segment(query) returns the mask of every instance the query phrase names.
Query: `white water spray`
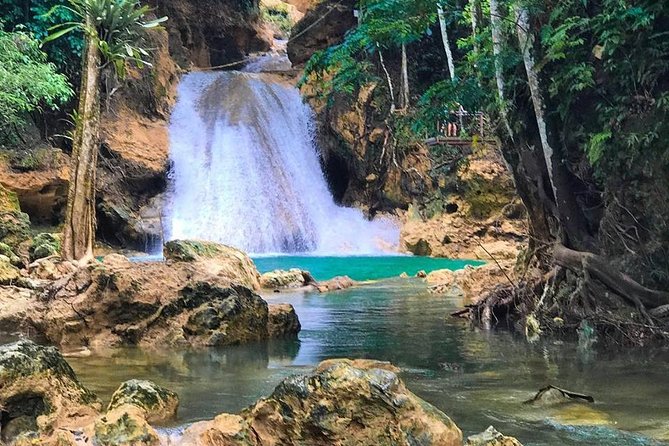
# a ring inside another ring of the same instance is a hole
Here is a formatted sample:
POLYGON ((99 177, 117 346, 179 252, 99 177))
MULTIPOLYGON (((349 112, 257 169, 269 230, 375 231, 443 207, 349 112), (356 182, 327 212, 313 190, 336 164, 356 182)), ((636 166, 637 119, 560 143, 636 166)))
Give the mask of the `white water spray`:
POLYGON ((177 104, 172 115, 170 127, 171 197, 167 212, 166 239, 204 239, 228 244, 252 253, 289 253, 306 252, 324 254, 370 254, 396 249, 400 231, 392 221, 381 219, 368 222, 359 210, 337 206, 334 202, 321 169, 313 137, 313 112, 302 101, 298 90, 267 75, 236 72, 197 73, 184 76, 179 87, 177 104))

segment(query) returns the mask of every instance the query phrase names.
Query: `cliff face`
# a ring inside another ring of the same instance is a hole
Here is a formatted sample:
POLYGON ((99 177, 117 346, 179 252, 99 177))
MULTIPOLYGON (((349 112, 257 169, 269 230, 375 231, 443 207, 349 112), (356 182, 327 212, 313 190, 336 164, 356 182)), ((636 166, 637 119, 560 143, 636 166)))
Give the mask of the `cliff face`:
POLYGON ((210 0, 205 2, 194 0, 150 0, 156 8, 156 14, 169 17, 166 27, 169 37, 169 51, 173 59, 182 67, 210 67, 239 61, 249 52, 269 50, 272 38, 261 25, 258 14, 259 0, 210 0))

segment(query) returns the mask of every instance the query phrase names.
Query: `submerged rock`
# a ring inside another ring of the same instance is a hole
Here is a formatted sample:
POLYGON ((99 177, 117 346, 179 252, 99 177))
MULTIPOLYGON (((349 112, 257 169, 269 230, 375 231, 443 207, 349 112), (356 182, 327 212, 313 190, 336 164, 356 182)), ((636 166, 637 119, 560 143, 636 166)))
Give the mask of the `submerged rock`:
POLYGON ((108 412, 115 410, 127 405, 134 406, 143 411, 145 419, 151 423, 160 423, 175 419, 176 417, 179 404, 179 399, 177 394, 150 381, 142 380, 130 380, 121 384, 111 397, 111 401, 108 407, 108 412))
POLYGON ((465 443, 465 446, 523 446, 516 438, 506 436, 496 430, 493 426, 489 426, 485 431, 479 434, 468 437, 465 443))
POLYGON ((75 421, 83 424, 97 414, 100 404, 96 396, 81 385, 72 369, 55 348, 39 346, 29 341, 21 341, 0 347, 0 407, 2 411, 0 430, 2 441, 10 442, 20 435, 25 435, 31 432, 38 434, 50 433, 56 428, 75 421))
POLYGON ((211 421, 196 423, 187 429, 180 444, 196 446, 230 445, 305 445, 356 445, 407 444, 427 446, 453 446, 462 444, 462 432, 446 415, 408 391, 397 375, 398 369, 388 363, 366 360, 329 360, 321 363, 312 374, 287 378, 278 385, 270 397, 262 399, 239 415, 224 414, 211 421))

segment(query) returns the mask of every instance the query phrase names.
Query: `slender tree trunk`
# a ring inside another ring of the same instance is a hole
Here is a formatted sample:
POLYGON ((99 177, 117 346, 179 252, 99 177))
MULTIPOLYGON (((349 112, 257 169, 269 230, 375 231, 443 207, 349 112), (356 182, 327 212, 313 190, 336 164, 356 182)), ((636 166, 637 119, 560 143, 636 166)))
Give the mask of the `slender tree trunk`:
POLYGON ((380 45, 377 42, 377 49, 379 54, 379 58, 381 66, 385 74, 389 90, 390 97, 391 101, 390 113, 394 113, 396 109, 395 95, 392 80, 390 74, 386 67, 380 45))
POLYGON ((505 82, 501 57, 502 50, 504 42, 502 30, 501 15, 499 8, 498 0, 490 0, 490 13, 492 33, 493 50, 495 70, 495 76, 500 104, 500 112, 503 123, 511 141, 513 141, 513 133, 509 124, 505 91, 505 82))
POLYGON ((408 73, 408 63, 406 49, 406 44, 403 43, 401 47, 401 80, 400 103, 400 108, 404 109, 409 106, 410 99, 410 91, 408 73))
POLYGON ((447 58, 448 66, 451 80, 454 81, 455 79, 455 72, 453 56, 451 50, 450 46, 447 32, 445 16, 443 8, 439 4, 438 9, 438 14, 441 32, 442 40, 447 58))
POLYGON ((93 37, 87 36, 78 109, 78 114, 73 141, 72 163, 64 230, 62 254, 65 259, 71 260, 90 261, 93 257, 93 245, 95 230, 95 178, 99 141, 100 107, 99 67, 100 63, 100 56, 97 43, 93 37))
POLYGON ((550 182, 555 197, 557 197, 557 191, 553 177, 554 173, 553 166, 553 162, 554 150, 548 138, 548 133, 545 115, 545 106, 539 80, 533 55, 534 47, 533 38, 529 28, 529 16, 526 9, 518 6, 515 8, 516 22, 516 27, 520 48, 522 53, 533 105, 542 148, 550 182))
POLYGON ((478 31, 479 15, 479 0, 470 0, 471 18, 472 35, 474 39, 474 50, 475 54, 479 54, 479 46, 477 42, 478 31))

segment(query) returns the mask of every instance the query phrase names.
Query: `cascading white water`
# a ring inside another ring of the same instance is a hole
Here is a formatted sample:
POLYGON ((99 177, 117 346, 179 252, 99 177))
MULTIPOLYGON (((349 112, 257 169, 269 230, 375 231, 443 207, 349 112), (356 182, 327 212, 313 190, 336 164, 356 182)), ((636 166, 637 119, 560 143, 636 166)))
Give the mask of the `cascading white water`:
POLYGON ((337 206, 329 190, 319 162, 313 136, 313 112, 302 101, 298 90, 267 75, 236 72, 196 73, 184 77, 178 89, 178 101, 171 118, 170 129, 170 157, 172 165, 166 234, 167 239, 204 239, 228 244, 252 253, 286 253, 307 252, 335 254, 366 254, 393 250, 398 243, 399 231, 395 223, 386 219, 367 221, 359 210, 337 206))

